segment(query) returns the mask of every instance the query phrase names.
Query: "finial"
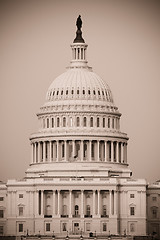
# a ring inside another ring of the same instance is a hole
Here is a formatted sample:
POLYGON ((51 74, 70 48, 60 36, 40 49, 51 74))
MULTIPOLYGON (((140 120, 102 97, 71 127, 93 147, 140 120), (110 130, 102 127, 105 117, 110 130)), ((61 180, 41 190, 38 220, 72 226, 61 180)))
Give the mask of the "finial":
POLYGON ((82 37, 82 33, 81 29, 82 25, 81 15, 79 15, 76 22, 77 29, 76 33, 76 37, 73 42, 76 43, 84 43, 84 39, 82 37))

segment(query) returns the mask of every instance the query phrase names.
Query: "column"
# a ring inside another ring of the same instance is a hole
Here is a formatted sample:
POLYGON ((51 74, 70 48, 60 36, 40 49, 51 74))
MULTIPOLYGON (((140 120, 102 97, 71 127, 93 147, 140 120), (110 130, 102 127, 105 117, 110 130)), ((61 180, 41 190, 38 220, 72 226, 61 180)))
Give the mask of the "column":
POLYGON ((97 140, 97 161, 99 161, 99 140, 97 140))
POLYGON ((65 150, 64 157, 64 158, 66 162, 68 158, 67 153, 67 140, 65 140, 64 143, 64 152, 65 150))
POLYGON ((55 191, 53 189, 53 204, 52 213, 54 217, 55 215, 55 191))
POLYGON ((45 142, 42 143, 43 151, 43 159, 42 157, 43 161, 44 163, 45 161, 46 152, 45 154, 46 151, 45 142))
POLYGON ((97 195, 98 198, 97 201, 97 215, 100 216, 100 190, 97 190, 98 197, 97 195))
POLYGON ((127 142, 126 145, 126 152, 125 163, 127 163, 127 142))
POLYGON ((93 190, 93 217, 95 217, 95 190, 93 190))
POLYGON ((73 191, 69 190, 69 217, 72 217, 72 192, 73 191))
POLYGON ((115 161, 114 160, 114 152, 113 141, 111 141, 111 162, 115 161))
POLYGON ((114 194, 114 215, 117 215, 117 191, 115 189, 114 194))
POLYGON ((84 190, 81 190, 81 218, 85 217, 84 216, 84 190))
POLYGON ((57 146, 56 144, 57 150, 57 155, 56 158, 57 156, 56 161, 59 161, 59 140, 57 140, 56 142, 57 146))
POLYGON ((116 142, 116 161, 118 164, 119 160, 119 142, 116 142))
POLYGON ((75 153, 75 140, 72 140, 72 156, 74 159, 75 153))
POLYGON ((38 142, 38 163, 41 161, 40 156, 41 158, 40 153, 40 142, 38 142))
POLYGON ((49 161, 52 162, 52 141, 50 141, 49 144, 49 161))
POLYGON ((109 200, 110 206, 109 211, 109 215, 112 215, 112 191, 110 189, 109 194, 109 200))
POLYGON ((123 163, 123 143, 121 141, 121 163, 123 163))
POLYGON ((84 150, 84 144, 82 139, 81 142, 81 161, 83 161, 83 160, 84 152, 83 154, 84 150))
POLYGON ((93 141, 89 140, 89 161, 93 160, 91 158, 91 146, 92 142, 93 141))
POLYGON ((60 190, 57 190, 58 195, 57 198, 57 214, 59 218, 60 215, 60 190))
POLYGON ((37 146, 35 141, 34 146, 34 163, 36 163, 37 157, 37 146))
POLYGON ((45 215, 44 214, 44 192, 45 191, 41 190, 41 216, 45 215))
POLYGON ((107 160, 107 141, 105 141, 105 163, 107 160))
POLYGON ((35 197, 35 214, 36 216, 39 215, 39 191, 37 190, 34 192, 36 196, 35 197))
POLYGON ((53 141, 53 161, 56 161, 56 141, 53 141))
POLYGON ((34 160, 34 156, 33 158, 34 154, 33 156, 34 152, 33 143, 31 143, 31 164, 32 164, 34 160))

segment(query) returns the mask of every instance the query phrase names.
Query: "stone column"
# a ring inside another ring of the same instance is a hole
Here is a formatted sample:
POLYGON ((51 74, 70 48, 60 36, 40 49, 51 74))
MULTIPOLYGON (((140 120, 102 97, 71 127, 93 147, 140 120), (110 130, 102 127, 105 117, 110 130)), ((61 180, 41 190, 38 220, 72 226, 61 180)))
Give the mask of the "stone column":
POLYGON ((95 190, 93 190, 93 217, 95 217, 95 190))
POLYGON ((84 190, 81 190, 81 218, 85 217, 84 216, 84 190))
POLYGON ((72 215, 72 192, 73 191, 69 190, 69 216, 71 219, 72 215))
POLYGON ((39 192, 37 189, 35 192, 36 197, 35 195, 35 215, 38 216, 39 214, 39 192))
POLYGON ((53 204, 52 213, 54 217, 55 215, 55 191, 53 189, 53 204))
POLYGON ((57 196, 57 214, 59 218, 60 216, 60 190, 57 190, 58 195, 57 196))
POLYGON ((56 161, 59 161, 59 140, 57 140, 56 142, 57 146, 56 144, 57 150, 57 155, 56 158, 57 156, 56 161))
POLYGON ((75 140, 72 140, 72 156, 74 159, 75 153, 75 140))
POLYGON ((45 215, 44 214, 44 192, 45 191, 41 190, 41 216, 45 215))
POLYGON ((109 215, 112 215, 112 191, 110 189, 109 194, 109 201, 110 205, 109 203, 110 206, 109 211, 109 215))
POLYGON ((66 162, 68 158, 67 153, 67 140, 65 140, 64 143, 64 152, 65 150, 64 157, 64 158, 66 162))
POLYGON ((97 204, 97 215, 100 216, 100 190, 97 190, 98 196, 97 196, 98 198, 97 201, 98 199, 97 204))
POLYGON ((119 160, 119 142, 116 142, 116 161, 118 164, 119 160))
POLYGON ((113 141, 111 141, 111 162, 114 162, 114 152, 113 141))
POLYGON ((44 140, 43 145, 43 162, 47 161, 46 160, 46 142, 44 140))
POLYGON ((40 157, 41 159, 40 152, 40 142, 38 142, 38 162, 39 164, 41 160, 40 157))
POLYGON ((33 143, 31 143, 31 165, 34 161, 34 150, 33 143))
POLYGON ((49 154, 49 161, 52 162, 52 141, 50 141, 49 144, 49 151, 50 149, 49 154))
POLYGON ((34 146, 34 163, 36 163, 36 156, 37 158, 36 154, 36 150, 37 146, 35 141, 34 146))
POLYGON ((107 141, 105 141, 105 163, 107 160, 107 141))
POLYGON ((83 161, 84 151, 84 144, 82 139, 81 142, 81 149, 80 147, 81 151, 81 161, 83 161))
POLYGON ((91 155, 91 146, 92 142, 93 141, 89 140, 89 161, 91 161, 92 160, 91 155))
POLYGON ((114 194, 114 215, 117 215, 117 191, 115 189, 114 194))
POLYGON ((99 161, 99 144, 100 144, 99 140, 97 140, 97 161, 99 161))

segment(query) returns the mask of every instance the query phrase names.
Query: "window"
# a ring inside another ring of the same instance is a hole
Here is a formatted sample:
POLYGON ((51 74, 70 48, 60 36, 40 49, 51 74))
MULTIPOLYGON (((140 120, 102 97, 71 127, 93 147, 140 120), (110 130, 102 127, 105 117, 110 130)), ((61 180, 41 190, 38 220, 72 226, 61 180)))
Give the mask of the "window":
POLYGON ((68 95, 68 90, 66 90, 66 95, 68 95))
POLYGON ((90 95, 90 90, 88 90, 88 94, 90 95))
POLYGON ((4 233, 4 231, 3 226, 0 226, 0 235, 3 235, 4 233))
POLYGON ((89 216, 90 216, 90 205, 87 205, 86 208, 86 215, 89 216))
POLYGON ((135 225, 136 224, 132 223, 130 225, 130 232, 133 232, 131 233, 135 232, 135 225))
POLYGON ((157 201, 157 197, 152 197, 152 201, 157 201))
POLYGON ((80 125, 80 118, 78 116, 76 119, 76 124, 78 128, 80 125))
POLYGON ((4 210, 0 210, 0 218, 4 218, 4 210))
POLYGON ((85 90, 83 90, 83 96, 85 94, 85 90))
POLYGON ((47 128, 49 128, 49 119, 47 117, 47 128))
POLYGON ((72 96, 74 94, 74 90, 72 90, 71 92, 72 96))
POLYGON ((106 205, 103 205, 103 216, 106 216, 107 214, 107 209, 106 205))
POLYGON ((52 120, 52 129, 54 126, 54 118, 52 118, 51 122, 52 120))
POLYGON ((99 116, 97 119, 97 127, 99 127, 99 116))
POLYGON ((63 89, 61 92, 61 95, 63 95, 63 89))
POLYGON ((64 158, 64 142, 62 145, 62 158, 64 158))
POLYGON ((154 207, 152 210, 152 216, 153 218, 157 218, 157 209, 159 208, 154 207))
POLYGON ((134 194, 130 194, 130 198, 134 198, 136 196, 134 194))
POLYGON ((62 231, 67 231, 67 223, 62 223, 62 231))
POLYGON ((58 116, 57 121, 57 127, 61 126, 60 125, 60 120, 58 116))
POLYGON ((86 158, 87 156, 87 144, 85 142, 83 152, 83 157, 86 158))
POLYGON ((77 90, 77 94, 79 95, 79 90, 77 90))
POLYGON ((111 142, 108 142, 109 146, 109 161, 111 161, 111 142))
POLYGON ((66 127, 66 117, 63 117, 63 127, 66 127))
POLYGON ((87 125, 87 120, 85 116, 83 119, 83 126, 86 127, 87 125))
POLYGON ((108 128, 110 128, 110 118, 108 118, 108 128))
POLYGON ((23 207, 19 207, 19 216, 23 216, 23 207))
POLYGON ((23 198, 23 194, 19 194, 19 198, 23 198))
POLYGON ((91 117, 90 120, 90 127, 93 127, 93 117, 91 117))
POLYGON ((2 197, 0 197, 0 201, 3 201, 5 199, 2 197))
POLYGON ((59 93, 59 91, 57 91, 57 96, 59 93))
POLYGON ((63 205, 63 215, 65 215, 66 217, 67 213, 67 205, 63 205))
POLYGON ((135 207, 130 207, 130 214, 131 216, 135 215, 135 207))
POLYGON ((94 91, 93 89, 93 94, 96 95, 95 89, 94 91))
POLYGON ((19 226, 19 232, 23 232, 23 224, 20 223, 19 226))
POLYGON ((105 118, 103 118, 103 128, 105 128, 105 118))
POLYGON ((45 128, 45 119, 43 119, 43 128, 45 128))
POLYGON ((106 232, 107 230, 107 224, 105 223, 103 223, 103 231, 106 232))
POLYGON ((94 143, 92 143, 91 146, 91 157, 94 158, 94 143))
POLYGON ((90 223, 86 223, 86 231, 90 231, 90 223))
POLYGON ((114 130, 114 117, 112 120, 112 127, 114 130))
POLYGON ((79 206, 77 205, 75 205, 75 216, 78 216, 79 212, 79 206))
POLYGON ((46 223, 46 231, 50 231, 50 223, 46 223))

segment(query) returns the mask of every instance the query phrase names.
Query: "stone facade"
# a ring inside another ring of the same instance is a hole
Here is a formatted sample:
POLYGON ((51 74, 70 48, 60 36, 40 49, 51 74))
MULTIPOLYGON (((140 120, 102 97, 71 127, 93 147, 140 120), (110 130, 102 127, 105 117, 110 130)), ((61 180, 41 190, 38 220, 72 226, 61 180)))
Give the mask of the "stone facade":
POLYGON ((7 184, 0 183, 0 235, 14 235, 19 236, 25 234, 34 235, 38 234, 47 235, 53 235, 53 230, 56 235, 77 234, 95 232, 100 235, 118 234, 137 235, 146 235, 146 181, 143 179, 132 179, 132 174, 128 166, 127 159, 127 146, 128 138, 126 133, 121 132, 120 127, 120 119, 121 115, 115 105, 111 91, 108 85, 96 74, 92 70, 87 64, 86 56, 87 44, 83 42, 76 42, 71 45, 72 53, 72 59, 67 71, 55 79, 47 91, 46 100, 45 104, 41 107, 38 115, 39 127, 38 131, 30 136, 31 146, 31 162, 24 179, 18 181, 14 180, 8 180, 7 184))

